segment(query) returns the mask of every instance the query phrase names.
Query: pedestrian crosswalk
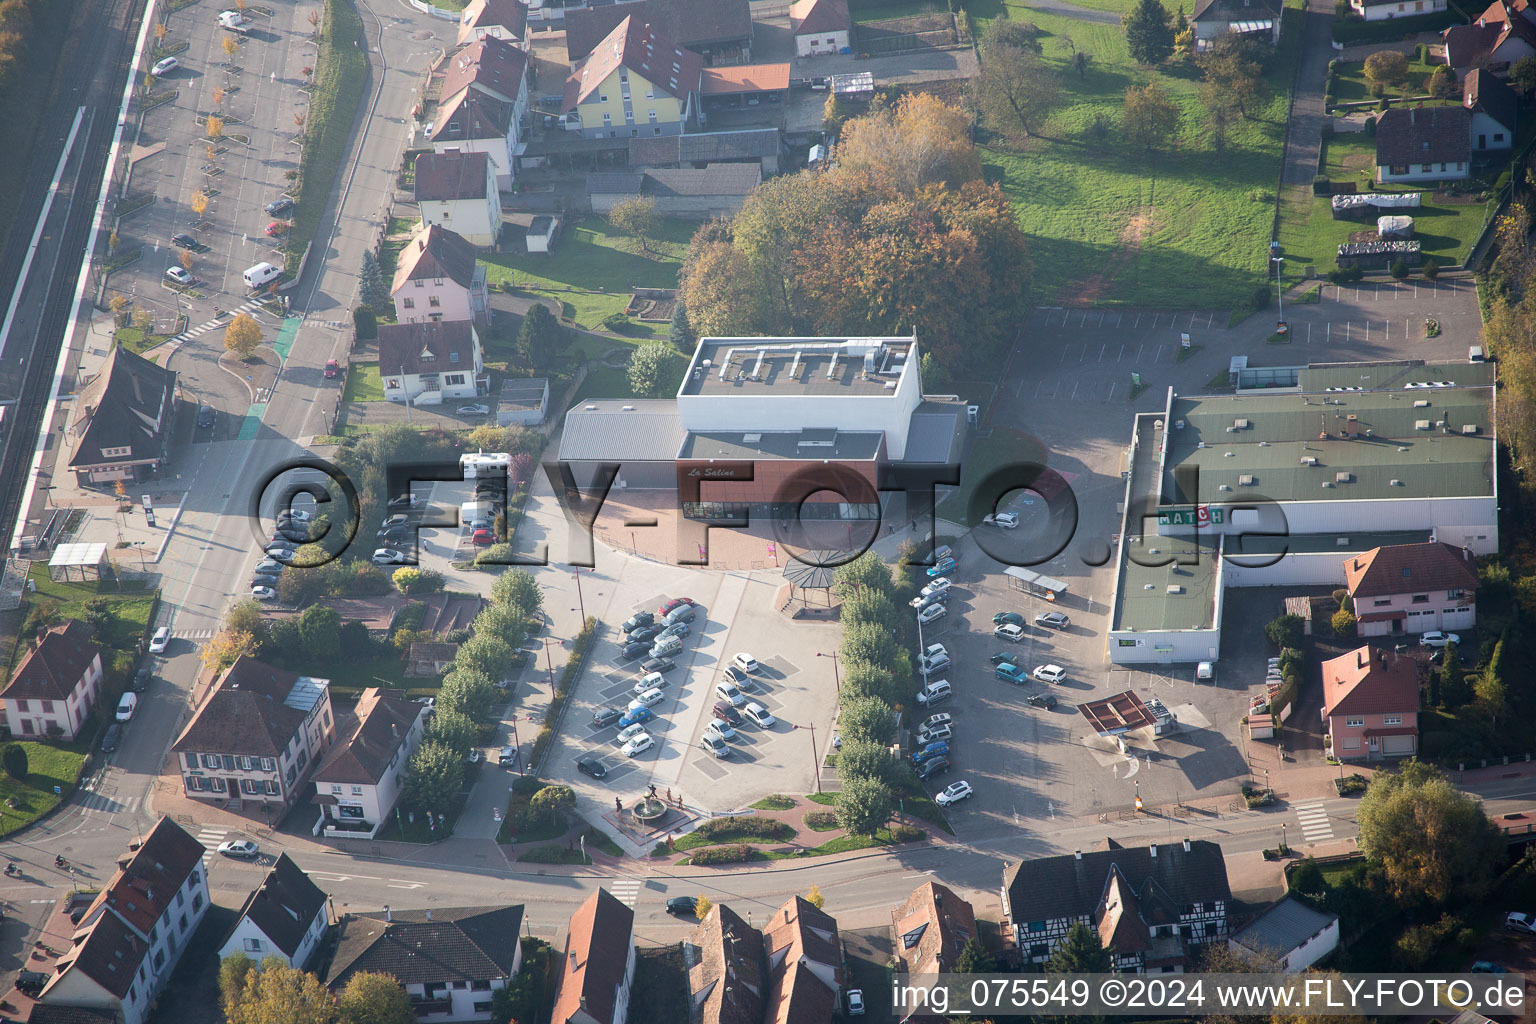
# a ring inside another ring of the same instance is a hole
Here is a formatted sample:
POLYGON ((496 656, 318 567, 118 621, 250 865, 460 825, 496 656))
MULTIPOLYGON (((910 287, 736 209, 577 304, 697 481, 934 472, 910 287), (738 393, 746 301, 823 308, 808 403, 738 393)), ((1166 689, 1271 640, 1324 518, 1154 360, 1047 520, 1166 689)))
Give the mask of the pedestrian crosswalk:
POLYGON ((141 798, 134 797, 123 800, 119 800, 115 797, 94 792, 90 792, 85 794, 82 804, 85 812, 104 812, 108 814, 123 813, 132 813, 137 807, 141 798))
POLYGON ((228 837, 228 830, 205 825, 199 832, 196 838, 206 849, 202 859, 205 866, 211 861, 219 845, 226 841, 228 837))
POLYGON ((619 878, 610 883, 606 887, 617 900, 633 909, 635 906, 641 884, 639 880, 627 878, 619 878))
POLYGON ((216 630, 209 628, 203 629, 173 630, 171 636, 176 639, 193 640, 204 640, 212 638, 215 634, 216 630))
MULTIPOLYGON (((228 325, 228 320, 218 316, 169 339, 173 343, 179 343, 211 331, 228 325)), ((253 301, 248 301, 242 303, 234 309, 226 312, 234 315, 244 312, 254 312, 262 309, 261 304, 253 301)))
POLYGON ((1294 805, 1305 843, 1312 843, 1330 840, 1334 836, 1331 821, 1327 814, 1322 801, 1294 805))

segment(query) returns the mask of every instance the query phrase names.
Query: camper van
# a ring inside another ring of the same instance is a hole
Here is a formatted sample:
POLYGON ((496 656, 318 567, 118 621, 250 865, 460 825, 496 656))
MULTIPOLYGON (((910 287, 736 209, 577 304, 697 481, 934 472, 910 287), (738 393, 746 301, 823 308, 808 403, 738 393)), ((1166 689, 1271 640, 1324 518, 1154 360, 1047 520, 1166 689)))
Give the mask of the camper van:
POLYGON ((272 263, 261 262, 245 270, 243 274, 243 280, 249 289, 260 289, 282 275, 282 269, 272 263))
POLYGON ((461 455, 460 460, 462 477, 467 480, 479 477, 506 477, 508 473, 511 457, 509 452, 494 453, 476 452, 461 455))

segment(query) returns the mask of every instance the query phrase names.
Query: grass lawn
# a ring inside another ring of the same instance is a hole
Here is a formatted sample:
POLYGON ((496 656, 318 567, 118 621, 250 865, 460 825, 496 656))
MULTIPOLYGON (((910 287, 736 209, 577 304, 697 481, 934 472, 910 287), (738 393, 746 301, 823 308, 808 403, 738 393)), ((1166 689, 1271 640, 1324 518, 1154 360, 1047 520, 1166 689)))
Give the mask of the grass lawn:
MULTIPOLYGON (((550 295, 560 300, 564 315, 585 329, 596 330, 607 316, 624 311, 632 287, 675 288, 688 242, 698 225, 694 222, 671 219, 663 219, 656 238, 650 241, 651 253, 642 253, 632 239, 612 228, 604 218, 591 217, 579 222, 560 239, 553 254, 499 253, 485 260, 488 284, 493 288, 508 280, 523 290, 550 295)), ((626 340, 636 341, 666 335, 666 324, 652 325, 630 321, 626 340)))
POLYGON ((632 398, 634 393, 629 383, 627 370, 598 365, 589 368, 588 374, 570 402, 571 406, 578 405, 585 400, 607 398, 632 398))
POLYGON ((142 584, 130 584, 120 588, 113 583, 104 584, 54 581, 49 578, 47 564, 40 562, 33 565, 30 576, 36 591, 26 596, 24 607, 46 600, 57 602, 59 615, 66 619, 84 618, 85 602, 96 597, 107 598, 112 604, 114 615, 97 639, 108 647, 120 650, 133 650, 138 640, 144 636, 155 602, 154 594, 144 591, 142 584))
POLYGON ((1002 466, 1030 462, 1045 465, 1048 454, 1043 445, 1033 436, 1023 432, 1006 428, 995 428, 989 436, 976 439, 972 444, 962 465, 959 488, 952 491, 938 503, 938 517, 975 526, 991 509, 978 509, 975 516, 976 522, 971 522, 968 505, 972 493, 977 485, 1002 466))
POLYGON ((28 758, 28 777, 24 782, 11 778, 8 774, 0 773, 0 835, 7 835, 33 822, 51 810, 71 794, 83 768, 87 751, 82 744, 55 745, 32 742, 20 742, 28 758), (56 786, 62 791, 62 796, 53 793, 56 786), (9 806, 13 800, 17 807, 9 806))
POLYGON ((386 400, 377 361, 369 363, 352 363, 348 369, 344 385, 343 402, 365 402, 386 400))
POLYGON ((896 0, 896 2, 874 3, 867 5, 850 5, 850 13, 854 22, 859 23, 918 16, 927 14, 947 12, 948 8, 941 0, 896 0))
POLYGON ((113 335, 118 344, 136 354, 141 354, 166 340, 160 336, 146 333, 143 329, 132 327, 117 328, 113 335))
MULTIPOLYGON (((1378 98, 1371 95, 1371 81, 1365 77, 1362 62, 1340 63, 1334 91, 1334 99, 1337 104, 1374 101, 1378 98)), ((1386 87, 1385 96, 1393 98, 1428 95, 1428 78, 1437 65, 1418 61, 1409 54, 1408 75, 1400 82, 1386 87)), ((1442 101, 1453 104, 1460 100, 1442 101)))
POLYGON ((689 1019, 689 982, 680 944, 673 943, 660 947, 641 946, 637 950, 633 986, 629 1002, 628 1024, 676 1024, 689 1019))
MULTIPOLYGON (((401 807, 398 820, 395 815, 390 815, 381 826, 375 838, 379 841, 389 841, 428 844, 450 837, 459 814, 462 810, 465 796, 473 785, 473 777, 466 777, 464 791, 448 811, 446 824, 438 824, 433 828, 429 828, 425 814, 416 812, 414 822, 410 820, 410 812, 401 807)), ((441 818, 434 813, 435 820, 441 818)))
MULTIPOLYGON (((1065 99, 1048 119, 1041 139, 1030 140, 1020 152, 993 145, 981 151, 985 171, 1010 197, 1023 230, 1030 235, 1035 289, 1040 301, 1160 308, 1229 308, 1245 301, 1262 281, 1291 80, 1300 33, 1295 0, 1287 0, 1289 28, 1267 74, 1271 100, 1229 131, 1225 153, 1215 153, 1197 97, 1197 74, 1187 65, 1170 65, 1164 73, 1134 65, 1126 51, 1122 30, 1116 25, 1089 23, 1034 9, 1027 0, 984 0, 967 6, 978 27, 1005 7, 1011 20, 1031 21, 1041 29, 1046 62, 1059 68, 1065 99), (1118 132, 1125 90, 1157 80, 1183 110, 1179 131, 1173 150, 1148 154, 1129 148, 1118 132), (1067 67, 1064 35, 1094 57, 1084 77, 1067 67), (1113 126, 1107 143, 1092 142, 1087 128, 1099 117, 1113 126)), ((1128 9, 1130 0, 1090 0, 1085 6, 1128 9)))
POLYGON ((324 672, 330 680, 332 695, 356 695, 368 687, 383 687, 391 691, 392 696, 413 697, 435 695, 440 685, 440 679, 406 677, 404 660, 391 652, 370 661, 344 661, 324 665, 324 672))
POLYGON ((795 803, 793 798, 779 794, 775 794, 766 797, 750 805, 753 809, 766 810, 787 810, 793 807, 795 803))

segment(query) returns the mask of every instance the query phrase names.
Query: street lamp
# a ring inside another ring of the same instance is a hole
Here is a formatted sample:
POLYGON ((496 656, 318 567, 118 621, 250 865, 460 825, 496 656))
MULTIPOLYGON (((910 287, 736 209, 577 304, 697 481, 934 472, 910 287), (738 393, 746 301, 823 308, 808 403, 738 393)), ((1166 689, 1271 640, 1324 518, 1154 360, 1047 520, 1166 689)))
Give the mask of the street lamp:
POLYGON ((1275 266, 1275 270, 1277 285, 1277 316, 1283 318, 1283 296, 1282 273, 1284 257, 1272 254, 1269 259, 1270 263, 1275 266))
POLYGON ((581 621, 584 627, 586 618, 584 610, 584 602, 581 589, 580 580, 580 567, 573 570, 573 577, 575 581, 578 596, 579 608, 581 615, 581 621))
POLYGON ((831 658, 833 663, 836 691, 840 694, 840 674, 838 666, 838 655, 836 652, 828 653, 817 652, 816 656, 819 658, 831 658))

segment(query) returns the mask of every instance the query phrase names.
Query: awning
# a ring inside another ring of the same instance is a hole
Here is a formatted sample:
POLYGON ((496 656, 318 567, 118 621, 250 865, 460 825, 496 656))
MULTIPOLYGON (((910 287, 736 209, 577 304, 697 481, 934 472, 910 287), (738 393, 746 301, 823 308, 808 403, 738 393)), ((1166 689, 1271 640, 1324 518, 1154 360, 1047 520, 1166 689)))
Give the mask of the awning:
POLYGON ((1231 22, 1228 27, 1230 31, 1239 34, 1246 34, 1272 31, 1275 23, 1271 18, 1266 20, 1231 22))
POLYGON ((1417 735, 1418 728, 1410 726, 1401 726, 1399 727, 1389 727, 1370 729, 1365 730, 1364 735, 1368 737, 1376 737, 1410 735, 1417 735))

